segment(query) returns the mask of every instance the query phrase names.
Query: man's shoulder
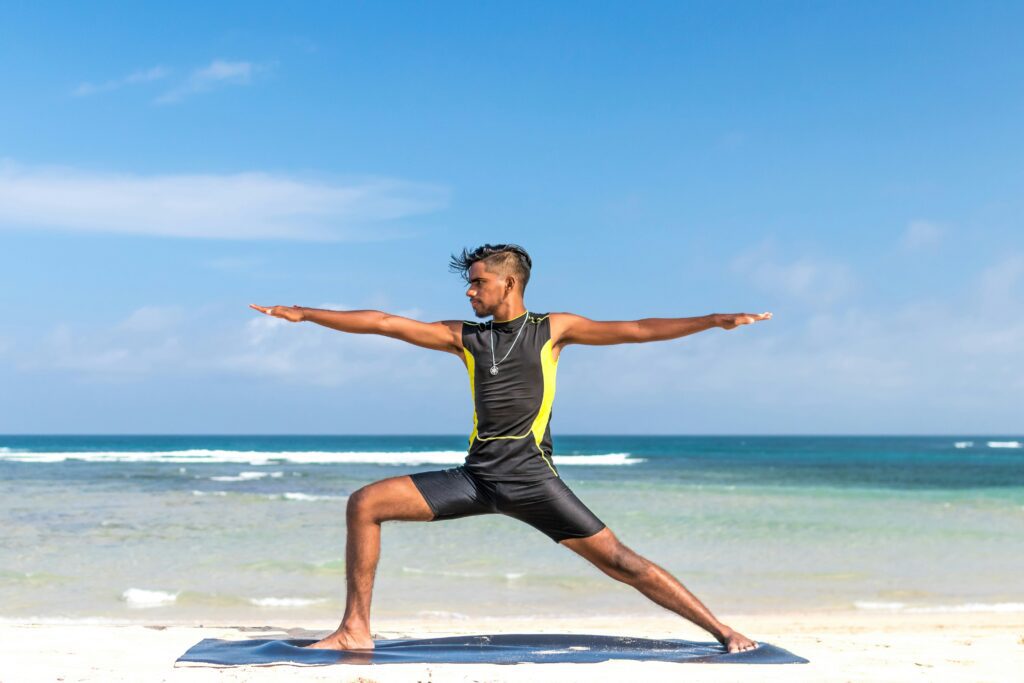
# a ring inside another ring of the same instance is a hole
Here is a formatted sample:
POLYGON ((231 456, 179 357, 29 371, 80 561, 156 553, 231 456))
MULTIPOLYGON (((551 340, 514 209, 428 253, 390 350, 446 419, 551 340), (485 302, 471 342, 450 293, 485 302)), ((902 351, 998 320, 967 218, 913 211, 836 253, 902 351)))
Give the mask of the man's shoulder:
POLYGON ((528 318, 529 322, 534 324, 538 324, 546 320, 550 319, 551 313, 539 313, 531 312, 528 318))

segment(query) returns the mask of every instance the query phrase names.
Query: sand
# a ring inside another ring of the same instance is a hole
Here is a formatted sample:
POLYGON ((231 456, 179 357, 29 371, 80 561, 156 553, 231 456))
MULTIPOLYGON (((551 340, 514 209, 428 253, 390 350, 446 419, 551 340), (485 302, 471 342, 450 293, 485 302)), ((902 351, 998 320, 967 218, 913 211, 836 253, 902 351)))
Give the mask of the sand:
MULTIPOLYGON (((613 661, 598 664, 448 665, 337 665, 321 667, 174 667, 174 660, 202 638, 304 638, 332 630, 334 623, 292 623, 286 616, 270 617, 260 624, 177 624, 140 621, 132 624, 49 623, 44 620, 6 620, 0 626, 0 682, 70 681, 185 681, 375 681, 384 682, 507 681, 670 681, 938 681, 1003 682, 1024 680, 1024 613, 881 614, 858 612, 779 615, 729 615, 723 620, 753 638, 770 642, 812 660, 804 665, 731 665, 648 663, 613 661)), ((674 617, 657 615, 648 617, 465 620, 435 619, 381 620, 373 626, 376 638, 420 637, 492 633, 591 633, 709 640, 702 631, 674 617)))

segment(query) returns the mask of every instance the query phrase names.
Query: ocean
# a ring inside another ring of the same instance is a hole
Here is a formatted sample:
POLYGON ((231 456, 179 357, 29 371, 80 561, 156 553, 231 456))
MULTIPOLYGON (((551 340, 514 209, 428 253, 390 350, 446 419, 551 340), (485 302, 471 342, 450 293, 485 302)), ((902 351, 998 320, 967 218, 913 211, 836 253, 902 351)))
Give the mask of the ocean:
MULTIPOLYGON (((554 436, 555 461, 565 482, 626 544, 672 572, 717 614, 846 610, 905 612, 1024 611, 1024 437, 1003 435, 939 437, 693 436, 554 436)), ((347 497, 360 486, 382 478, 457 465, 464 459, 466 436, 48 436, 0 435, 0 618, 16 620, 198 621, 341 618, 344 602, 344 517, 347 497)), ((385 523, 373 615, 470 617, 658 614, 661 609, 526 525, 499 515, 430 523, 385 523)))

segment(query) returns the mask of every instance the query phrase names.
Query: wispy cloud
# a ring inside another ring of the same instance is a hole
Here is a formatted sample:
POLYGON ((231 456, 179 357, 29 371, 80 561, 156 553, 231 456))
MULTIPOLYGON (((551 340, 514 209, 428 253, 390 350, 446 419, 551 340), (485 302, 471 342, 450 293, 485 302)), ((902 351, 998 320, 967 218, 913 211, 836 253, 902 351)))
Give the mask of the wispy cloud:
POLYGON ((179 102, 190 96, 230 85, 249 85, 256 74, 267 69, 267 67, 246 61, 235 61, 215 60, 206 66, 193 70, 186 80, 155 99, 156 104, 170 104, 179 102))
POLYGON ((933 248, 940 244, 946 232, 944 228, 931 221, 917 219, 910 222, 903 234, 900 241, 901 246, 908 251, 920 251, 933 248))
MULTIPOLYGON (((216 59, 205 65, 192 69, 184 79, 174 84, 153 100, 154 103, 163 105, 177 103, 191 96, 224 87, 246 85, 251 84, 258 75, 272 69, 273 64, 259 64, 249 61, 232 61, 216 59)), ((172 74, 171 70, 162 66, 155 66, 150 68, 136 70, 123 77, 99 82, 82 82, 72 90, 72 96, 83 97, 110 92, 131 86, 135 86, 167 80, 172 74)))
POLYGON ((385 235, 380 223, 443 209, 448 204, 448 190, 441 186, 389 178, 367 178, 347 181, 312 179, 258 172, 218 175, 143 175, 99 173, 70 168, 29 168, 9 162, 0 164, 0 228, 39 228, 180 237, 232 239, 286 239, 310 241, 367 240, 385 235))
POLYGON ((1008 254, 977 273, 958 294, 943 302, 920 299, 892 308, 867 308, 851 305, 777 315, 770 321, 729 331, 714 330, 674 342, 593 349, 568 347, 560 360, 559 387, 562 419, 574 420, 573 429, 598 426, 605 431, 648 429, 666 432, 741 433, 1015 433, 1020 429, 1019 406, 1024 380, 1024 321, 1009 313, 1024 306, 1024 253, 1008 254), (607 387, 614 387, 616 406, 629 403, 633 414, 643 413, 643 423, 638 425, 618 416, 616 407, 609 407, 607 387), (997 302, 1004 315, 995 315, 992 308, 997 302))
POLYGON ((854 273, 846 264, 830 259, 803 255, 788 259, 779 257, 775 246, 769 242, 742 254, 734 259, 731 265, 734 272, 749 280, 753 285, 764 291, 793 299, 801 303, 816 305, 830 305, 852 293, 857 285, 854 273))
POLYGON ((1013 313, 1021 310, 1020 299, 1024 297, 1024 253, 1011 253, 983 270, 974 288, 979 303, 989 315, 998 315, 1002 313, 1007 324, 1012 324, 1020 320, 1020 316, 1013 313))
POLYGON ((170 70, 161 66, 155 66, 150 68, 137 70, 124 77, 96 83, 92 82, 82 82, 71 91, 74 96, 83 97, 116 90, 126 87, 150 83, 164 79, 171 74, 170 70))
MULTIPOLYGON (((918 299, 894 308, 837 307, 787 316, 730 331, 713 330, 672 342, 606 347, 570 347, 562 352, 559 373, 558 424, 562 432, 722 433, 924 433, 928 432, 1011 433, 1019 429, 1019 398, 1024 387, 1024 320, 991 314, 990 303, 1001 302, 1018 311, 1024 304, 1024 253, 1011 253, 978 272, 958 294, 944 303, 918 299)), ((10 345, 4 361, 22 372, 46 372, 54 383, 77 381, 107 383, 152 381, 154 388, 168 377, 193 378, 197 390, 222 383, 225 378, 253 378, 272 387, 350 387, 377 397, 391 393, 396 415, 420 400, 411 394, 430 394, 429 409, 454 424, 470 407, 459 360, 379 336, 340 334, 312 324, 295 324, 251 312, 239 301, 239 315, 226 315, 222 308, 144 306, 106 324, 56 325, 45 335, 10 345), (437 400, 433 387, 446 398, 437 400)), ((319 308, 345 310, 362 301, 311 304, 319 308)), ((421 310, 395 312, 423 320, 421 310)))
MULTIPOLYGON (((251 376, 288 384, 334 387, 362 380, 397 384, 435 376, 438 365, 432 355, 393 339, 372 335, 340 334, 312 324, 295 324, 238 306, 239 316, 213 316, 211 309, 189 311, 179 306, 143 306, 113 324, 78 327, 63 322, 56 325, 41 339, 16 356, 14 365, 23 371, 69 372, 87 380, 104 383, 136 382, 170 375, 197 377, 251 376)), ((312 307, 333 310, 350 310, 353 306, 336 303, 320 303, 312 307)), ((421 314, 416 309, 396 313, 415 318, 421 314)))

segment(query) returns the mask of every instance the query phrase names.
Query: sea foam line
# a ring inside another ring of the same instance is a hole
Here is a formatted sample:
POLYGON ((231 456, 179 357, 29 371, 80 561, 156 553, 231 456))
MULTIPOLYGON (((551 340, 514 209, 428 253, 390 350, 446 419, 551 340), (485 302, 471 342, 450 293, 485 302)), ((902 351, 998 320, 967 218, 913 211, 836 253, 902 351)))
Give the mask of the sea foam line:
POLYGON ((1013 448, 1015 449, 1024 447, 1023 443, 1019 441, 988 441, 986 445, 990 448, 1013 448))
POLYGON ((122 593, 122 598, 130 607, 139 608, 145 608, 162 606, 172 604, 177 600, 179 593, 173 593, 162 591, 134 588, 130 588, 122 593))
POLYGON ((249 598, 250 604, 259 607, 279 608, 302 607, 326 602, 326 598, 319 598, 315 599, 307 598, 288 598, 269 597, 265 598, 249 598))
POLYGON ((283 476, 284 472, 252 472, 244 471, 235 476, 218 476, 210 477, 210 481, 231 482, 244 481, 261 479, 266 477, 279 478, 283 476))
POLYGON ((281 495, 273 494, 268 495, 268 497, 275 500, 280 499, 294 501, 303 501, 308 502, 330 500, 342 500, 346 498, 345 496, 320 495, 308 494, 299 492, 286 492, 281 495))
MULTIPOLYGON (((387 452, 285 451, 271 452, 199 449, 173 451, 90 451, 68 452, 9 452, 0 450, 0 460, 33 463, 52 463, 73 460, 92 462, 156 462, 202 464, 232 463, 257 466, 283 462, 303 464, 349 464, 416 465, 428 464, 457 465, 464 463, 466 455, 464 451, 387 452)), ((628 452, 586 455, 555 455, 554 461, 556 465, 571 466, 577 465, 606 466, 630 465, 645 462, 643 458, 632 457, 628 452)))
POLYGON ((954 605, 912 606, 899 602, 885 602, 857 601, 853 603, 857 609, 906 613, 1011 613, 1024 612, 1024 603, 966 603, 954 605))

